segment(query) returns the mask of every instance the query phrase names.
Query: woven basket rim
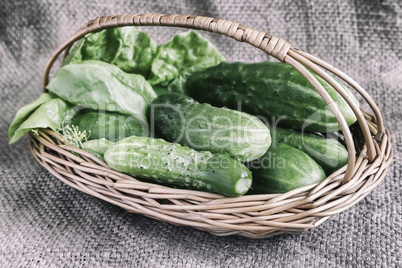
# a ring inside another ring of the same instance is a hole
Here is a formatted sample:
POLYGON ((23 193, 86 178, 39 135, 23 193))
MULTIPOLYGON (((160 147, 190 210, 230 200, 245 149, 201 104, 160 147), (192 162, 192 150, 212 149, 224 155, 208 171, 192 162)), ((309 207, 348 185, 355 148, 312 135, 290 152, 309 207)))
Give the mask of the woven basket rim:
POLYGON ((281 62, 288 63, 305 76, 317 90, 333 112, 341 127, 349 154, 348 165, 333 173, 320 183, 299 188, 284 194, 250 195, 233 198, 224 197, 217 194, 188 190, 176 189, 139 181, 127 175, 112 170, 102 161, 91 154, 70 145, 57 133, 48 129, 40 129, 36 135, 30 132, 30 148, 36 160, 60 180, 77 189, 121 207, 131 212, 138 213, 177 225, 191 226, 216 235, 239 235, 252 238, 263 238, 284 233, 302 233, 317 226, 353 205, 363 198, 383 180, 393 157, 390 134, 384 127, 381 113, 374 101, 365 90, 348 76, 325 62, 307 53, 294 48, 284 40, 231 21, 200 16, 152 14, 130 14, 99 17, 90 21, 64 42, 55 50, 46 67, 43 77, 43 89, 48 84, 50 71, 56 60, 63 51, 67 53, 72 44, 87 34, 107 28, 133 25, 150 26, 175 26, 216 32, 250 44, 277 58, 281 62), (356 115, 364 142, 358 157, 356 139, 362 139, 351 132, 338 108, 320 84, 307 70, 305 65, 334 87, 346 101, 356 115), (330 71, 348 84, 358 92, 372 109, 373 114, 358 107, 338 82, 328 75, 325 70, 330 71))

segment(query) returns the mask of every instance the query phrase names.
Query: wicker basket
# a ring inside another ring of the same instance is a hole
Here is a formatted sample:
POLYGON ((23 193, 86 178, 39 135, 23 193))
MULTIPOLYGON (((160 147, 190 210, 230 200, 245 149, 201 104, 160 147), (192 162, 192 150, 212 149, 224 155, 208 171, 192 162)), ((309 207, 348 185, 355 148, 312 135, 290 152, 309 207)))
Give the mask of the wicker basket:
POLYGON ((133 25, 162 26, 174 26, 211 31, 234 38, 238 41, 246 42, 291 65, 305 76, 316 89, 329 106, 338 119, 349 154, 348 165, 335 172, 320 183, 299 188, 283 194, 247 195, 235 198, 228 198, 220 195, 198 191, 175 189, 139 181, 132 177, 112 170, 103 162, 94 156, 71 145, 66 145, 65 140, 53 131, 45 129, 40 130, 38 135, 30 135, 30 148, 37 161, 62 181, 75 188, 132 212, 141 214, 176 225, 190 226, 219 236, 238 235, 253 238, 263 238, 285 233, 302 233, 319 225, 352 206, 372 191, 384 179, 393 156, 389 132, 384 127, 380 112, 373 100, 362 87, 346 75, 318 58, 294 48, 284 40, 231 21, 199 16, 152 14, 137 14, 100 17, 90 21, 67 40, 54 52, 44 72, 43 89, 48 82, 50 69, 63 51, 67 53, 72 44, 89 33, 99 31, 107 28, 133 25), (354 131, 350 131, 342 115, 328 94, 304 66, 308 67, 328 82, 341 94, 357 116, 358 121, 354 131), (342 87, 326 72, 328 71, 339 77, 356 90, 370 107, 373 115, 357 107, 342 87))

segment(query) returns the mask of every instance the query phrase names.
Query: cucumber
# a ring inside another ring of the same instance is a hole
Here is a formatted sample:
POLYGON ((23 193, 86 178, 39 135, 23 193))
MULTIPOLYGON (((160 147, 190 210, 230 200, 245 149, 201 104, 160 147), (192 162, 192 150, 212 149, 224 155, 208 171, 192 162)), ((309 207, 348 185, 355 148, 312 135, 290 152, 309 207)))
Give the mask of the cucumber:
POLYGON ((348 163, 348 151, 340 142, 334 139, 322 137, 314 134, 298 132, 290 129, 280 128, 276 128, 270 127, 271 133, 274 140, 279 143, 283 143, 291 146, 303 151, 318 163, 323 169, 327 175, 329 175, 348 163))
POLYGON ((214 154, 207 151, 200 152, 190 148, 176 144, 167 142, 161 139, 156 139, 148 137, 139 137, 133 136, 121 140, 107 150, 104 156, 106 163, 112 168, 118 171, 137 177, 150 180, 165 185, 170 185, 193 189, 219 193, 228 196, 239 196, 245 194, 250 188, 252 181, 251 173, 246 166, 226 155, 214 154))
POLYGON ((99 139, 104 138, 110 141, 117 141, 123 138, 135 135, 136 136, 149 136, 148 123, 143 120, 133 116, 119 114, 113 112, 97 111, 95 112, 87 112, 79 115, 75 117, 71 120, 70 124, 78 127, 82 131, 87 130, 85 131, 90 132, 89 140, 99 139))
POLYGON ((251 193, 259 194, 284 193, 297 188, 319 182, 326 178, 326 176, 322 168, 310 157, 300 150, 285 144, 278 144, 270 147, 263 157, 248 164, 248 166, 252 172, 253 176, 253 181, 251 193))
POLYGON ((83 143, 82 145, 82 149, 94 155, 100 159, 104 161, 104 157, 103 157, 105 153, 110 147, 114 145, 114 142, 108 140, 104 138, 100 138, 102 139, 90 140, 89 140, 83 143))
POLYGON ((267 150, 271 143, 270 133, 268 127, 256 117, 248 114, 225 108, 220 108, 214 107, 208 104, 201 104, 189 97, 178 93, 168 93, 159 96, 152 102, 149 117, 156 134, 167 141, 179 143, 197 150, 206 150, 214 153, 227 154, 237 160, 244 162, 253 160, 262 156, 267 150))
MULTIPOLYGON (((209 103, 218 107, 224 106, 237 110, 241 104, 242 111, 263 117, 270 122, 278 121, 280 126, 312 132, 329 132, 341 130, 338 122, 330 109, 312 85, 297 71, 290 65, 277 62, 263 62, 250 64, 237 62, 233 63, 222 62, 218 65, 195 73, 189 78, 185 85, 185 89, 191 97, 198 101, 209 103)), ((335 102, 349 125, 353 124, 357 119, 353 112, 341 95, 319 76, 313 73, 335 102)), ((357 101, 349 90, 350 95, 357 101)))

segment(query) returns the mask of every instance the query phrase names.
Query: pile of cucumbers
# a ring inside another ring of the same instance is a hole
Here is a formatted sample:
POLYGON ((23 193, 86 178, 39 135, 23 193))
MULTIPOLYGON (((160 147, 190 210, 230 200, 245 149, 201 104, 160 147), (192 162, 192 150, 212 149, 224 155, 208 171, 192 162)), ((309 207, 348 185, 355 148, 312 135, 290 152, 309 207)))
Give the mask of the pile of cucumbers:
MULTIPOLYGON (((217 50, 198 34, 191 32, 187 35, 176 36, 165 45, 158 46, 146 36, 136 30, 126 28, 120 31, 115 29, 89 35, 76 45, 47 87, 50 92, 42 102, 25 107, 10 129, 10 139, 16 132, 21 131, 18 138, 29 129, 46 126, 63 133, 65 123, 91 135, 79 146, 103 160, 113 169, 133 176, 139 179, 173 187, 213 192, 228 196, 238 196, 246 194, 261 194, 284 193, 297 188, 319 182, 348 162, 348 153, 342 142, 322 134, 340 131, 339 124, 329 108, 307 79, 289 65, 282 63, 264 62, 256 63, 226 62, 217 50), (36 123, 28 118, 47 98, 65 103, 62 110, 59 106, 52 107, 60 114, 55 118, 45 110, 34 120, 44 120, 53 124, 36 123), (138 54, 134 58, 128 59, 136 50, 138 54), (143 53, 144 64, 139 64, 143 53), (202 49, 196 50, 194 45, 199 45, 202 49)), ((342 97, 325 81, 313 73, 335 102, 349 125, 356 121, 355 115, 342 97)))
MULTIPOLYGON (((340 142, 332 138, 327 138, 317 133, 339 131, 339 126, 327 106, 312 86, 296 71, 288 65, 280 63, 263 62, 254 64, 236 63, 223 63, 192 74, 184 85, 186 94, 166 91, 154 99, 148 108, 148 123, 150 127, 151 138, 140 122, 134 120, 128 121, 122 114, 119 119, 104 113, 96 117, 93 112, 82 114, 73 119, 72 123, 84 129, 97 134, 91 138, 99 139, 85 142, 82 147, 104 159, 111 168, 145 180, 171 186, 215 192, 228 196, 239 196, 247 193, 254 194, 283 193, 307 185, 322 181, 328 175, 348 163, 348 152, 340 142), (106 123, 101 127, 93 123, 95 119, 106 123), (104 131, 103 135, 99 136, 99 129, 104 131), (244 111, 236 110, 240 105, 244 111)), ((338 93, 322 80, 318 78, 339 106, 349 124, 355 123, 356 119, 350 109, 338 93)))

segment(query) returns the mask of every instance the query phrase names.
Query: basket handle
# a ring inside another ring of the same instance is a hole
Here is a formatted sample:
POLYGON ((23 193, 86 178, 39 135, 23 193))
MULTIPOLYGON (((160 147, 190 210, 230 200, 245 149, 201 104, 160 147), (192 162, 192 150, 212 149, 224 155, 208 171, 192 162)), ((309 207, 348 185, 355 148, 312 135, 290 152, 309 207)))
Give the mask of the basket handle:
MULTIPOLYGON (((168 15, 162 14, 125 14, 123 15, 114 15, 98 17, 90 21, 64 42, 55 50, 47 64, 44 73, 42 82, 44 90, 49 80, 49 74, 52 67, 56 60, 63 51, 68 51, 72 44, 80 39, 89 33, 103 30, 108 28, 128 26, 171 26, 189 28, 209 31, 225 35, 241 42, 246 42, 262 50, 280 61, 291 65, 305 77, 315 88, 330 108, 337 120, 343 133, 348 151, 349 157, 348 165, 343 179, 343 183, 349 182, 355 172, 356 152, 355 147, 351 133, 344 117, 335 103, 327 92, 318 81, 306 68, 307 67, 319 74, 339 92, 352 109, 356 116, 363 133, 367 147, 367 153, 369 161, 373 161, 377 155, 373 139, 367 122, 361 110, 353 101, 349 95, 340 84, 324 72, 302 52, 292 47, 289 43, 282 39, 268 34, 264 32, 247 27, 237 22, 232 21, 201 16, 196 16, 172 14, 168 15)), ((378 140, 384 132, 381 115, 375 104, 364 90, 355 83, 351 83, 344 77, 340 76, 359 92, 368 102, 372 109, 375 111, 377 123, 379 123, 378 132, 375 134, 378 140)), ((333 67, 324 66, 326 69, 339 75, 333 67)))
POLYGON ((291 45, 283 39, 272 36, 264 32, 247 27, 236 22, 220 19, 216 19, 208 17, 171 14, 172 15, 156 14, 144 14, 128 15, 124 15, 104 16, 96 18, 90 21, 62 44, 55 50, 45 69, 42 83, 44 89, 49 80, 49 73, 55 61, 63 51, 67 49, 74 43, 89 33, 103 30, 109 28, 127 26, 171 26, 189 28, 209 31, 219 33, 233 38, 241 42, 246 42, 254 46, 259 48, 283 62, 291 45))

